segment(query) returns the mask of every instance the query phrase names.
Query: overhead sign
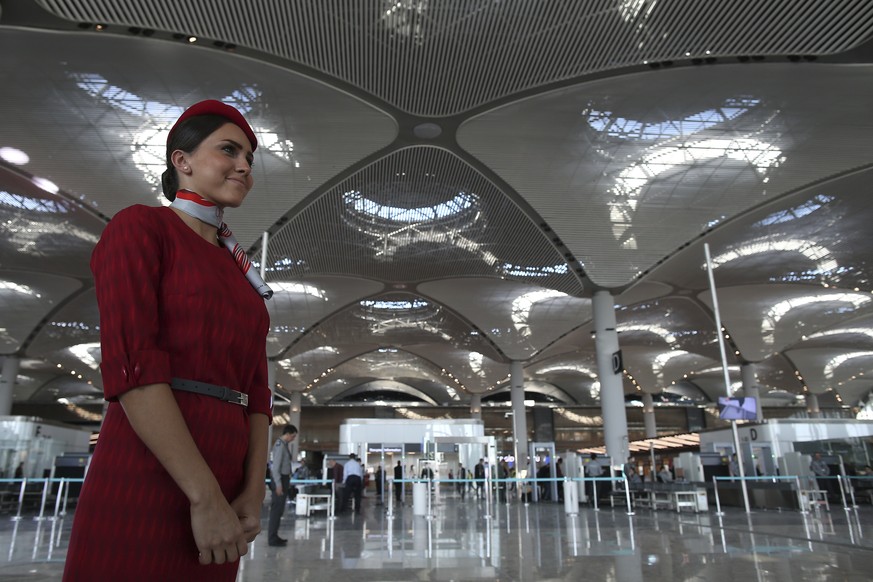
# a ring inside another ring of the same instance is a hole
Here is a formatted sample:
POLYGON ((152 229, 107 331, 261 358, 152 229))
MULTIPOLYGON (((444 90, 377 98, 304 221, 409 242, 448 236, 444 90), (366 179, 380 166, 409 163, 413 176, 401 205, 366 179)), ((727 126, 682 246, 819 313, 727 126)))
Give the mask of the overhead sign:
POLYGON ((402 447, 393 447, 389 446, 383 447, 379 445, 372 445, 368 447, 368 453, 402 453, 402 447))

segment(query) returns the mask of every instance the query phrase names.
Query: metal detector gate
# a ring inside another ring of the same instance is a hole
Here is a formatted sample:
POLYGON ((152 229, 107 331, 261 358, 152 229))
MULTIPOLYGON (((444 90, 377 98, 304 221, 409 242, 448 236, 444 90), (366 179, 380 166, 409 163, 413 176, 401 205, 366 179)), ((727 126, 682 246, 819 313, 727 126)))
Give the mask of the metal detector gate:
POLYGON ((556 466, 557 456, 554 442, 531 442, 529 445, 529 452, 532 463, 532 469, 533 473, 532 477, 536 478, 539 473, 539 467, 537 467, 537 459, 547 460, 549 469, 549 477, 553 480, 545 483, 534 481, 535 486, 532 487, 533 501, 540 501, 540 487, 543 487, 550 492, 550 500, 557 503, 559 499, 556 466))

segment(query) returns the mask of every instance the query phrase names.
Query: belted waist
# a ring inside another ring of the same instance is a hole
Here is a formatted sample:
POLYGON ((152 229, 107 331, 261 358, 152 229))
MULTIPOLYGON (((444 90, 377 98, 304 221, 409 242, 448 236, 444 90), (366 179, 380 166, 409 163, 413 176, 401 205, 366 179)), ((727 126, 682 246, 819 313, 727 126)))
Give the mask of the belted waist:
POLYGON ((244 393, 222 386, 190 380, 178 378, 172 378, 171 383, 172 389, 182 391, 200 394, 210 396, 226 402, 246 407, 248 406, 248 395, 244 393))

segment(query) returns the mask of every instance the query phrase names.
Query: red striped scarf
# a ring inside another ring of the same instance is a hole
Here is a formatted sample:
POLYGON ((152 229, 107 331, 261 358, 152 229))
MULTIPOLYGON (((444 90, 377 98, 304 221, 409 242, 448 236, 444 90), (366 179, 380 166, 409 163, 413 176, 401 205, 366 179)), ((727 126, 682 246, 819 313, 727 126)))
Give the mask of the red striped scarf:
POLYGON ((183 189, 178 191, 175 199, 170 206, 217 228, 219 240, 232 254, 235 261, 252 286, 263 298, 268 299, 272 298, 273 292, 261 277, 257 270, 252 268, 251 262, 244 250, 239 244, 230 230, 223 221, 223 209, 212 202, 192 191, 183 189))

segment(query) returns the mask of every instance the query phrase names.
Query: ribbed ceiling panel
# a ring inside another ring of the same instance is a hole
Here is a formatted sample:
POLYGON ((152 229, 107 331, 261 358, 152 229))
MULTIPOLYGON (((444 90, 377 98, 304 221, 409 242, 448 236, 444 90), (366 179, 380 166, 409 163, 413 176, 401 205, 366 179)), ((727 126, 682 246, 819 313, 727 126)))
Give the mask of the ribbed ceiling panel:
POLYGON ((317 353, 320 347, 340 348, 344 349, 377 345, 389 350, 396 346, 411 346, 447 345, 462 349, 477 351, 493 360, 501 357, 481 335, 471 335, 469 324, 439 304, 412 294, 402 293, 390 293, 352 304, 309 332, 285 354, 286 359, 310 352, 317 353))
MULTIPOLYGON (((27 350, 28 355, 45 357, 49 353, 80 345, 71 353, 77 358, 86 365, 96 370, 96 366, 100 361, 99 355, 95 360, 90 354, 88 345, 95 346, 99 343, 99 313, 94 288, 80 294, 68 303, 46 323, 34 338, 27 350)), ((84 366, 80 363, 79 368, 84 366)))
MULTIPOLYGON (((869 185, 873 179, 873 169, 865 169, 824 183, 818 183, 737 219, 730 229, 718 230, 708 237, 717 281, 729 281, 732 286, 775 282, 795 284, 819 284, 847 289, 873 290, 873 234, 868 227, 870 219, 869 185)), ((655 279, 687 287, 702 289, 708 285, 700 244, 696 244, 669 261, 653 273, 655 279), (687 269, 687 255, 695 256, 701 268, 687 269)))
POLYGON ((447 277, 478 276, 512 279, 577 295, 583 290, 579 281, 543 233, 512 201, 474 169, 447 151, 431 147, 415 147, 398 151, 368 166, 330 190, 285 225, 270 241, 268 267, 274 278, 287 279, 310 274, 349 274, 395 283, 413 282, 447 277))
POLYGON ((476 324, 501 350, 509 359, 522 361, 526 360, 572 329, 591 319, 591 300, 569 296, 553 290, 546 290, 515 282, 499 281, 492 279, 473 279, 464 281, 445 279, 421 284, 419 288, 422 293, 454 308, 468 319, 476 324))
POLYGON ((869 99, 852 100, 851 95, 868 95, 873 89, 873 67, 866 65, 799 65, 783 63, 757 66, 686 67, 613 77, 539 95, 486 112, 464 123, 458 131, 458 144, 508 182, 544 219, 582 265, 590 280, 607 288, 626 285, 694 239, 771 199, 870 163, 872 105, 869 99), (821 108, 821 87, 841 97, 840 107, 821 108))
POLYGON ((311 68, 354 85, 410 113, 431 117, 455 114, 523 90, 587 74, 653 61, 743 55, 826 55, 848 50, 867 38, 873 29, 873 3, 862 0, 806 0, 714 2, 710 0, 637 0, 544 2, 537 0, 497 2, 490 0, 273 0, 254 2, 243 0, 163 0, 151 2, 106 0, 39 0, 42 7, 69 20, 143 27, 216 39, 265 52, 311 68))
POLYGON ((34 330, 42 318, 70 295, 81 288, 81 283, 74 279, 35 272, 12 271, 0 270, 0 354, 14 354, 34 330))

